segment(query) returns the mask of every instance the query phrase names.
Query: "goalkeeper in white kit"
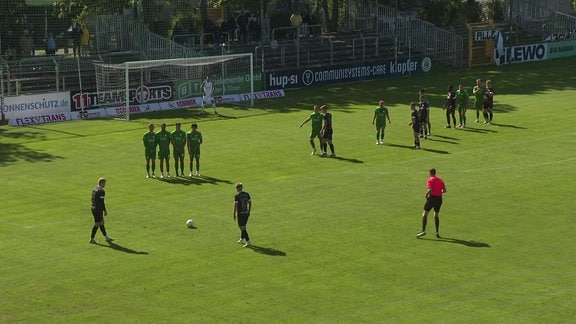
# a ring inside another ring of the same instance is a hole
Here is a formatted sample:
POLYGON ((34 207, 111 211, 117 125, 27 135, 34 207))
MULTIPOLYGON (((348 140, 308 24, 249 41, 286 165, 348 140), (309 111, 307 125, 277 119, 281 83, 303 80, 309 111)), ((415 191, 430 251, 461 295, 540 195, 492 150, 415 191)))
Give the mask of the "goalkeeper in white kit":
POLYGON ((202 82, 201 87, 202 95, 203 95, 201 107, 201 115, 204 111, 204 107, 207 102, 211 102, 214 112, 216 115, 220 115, 219 114, 216 110, 216 102, 214 96, 213 96, 216 90, 216 88, 212 81, 210 80, 210 76, 206 76, 206 79, 202 82))

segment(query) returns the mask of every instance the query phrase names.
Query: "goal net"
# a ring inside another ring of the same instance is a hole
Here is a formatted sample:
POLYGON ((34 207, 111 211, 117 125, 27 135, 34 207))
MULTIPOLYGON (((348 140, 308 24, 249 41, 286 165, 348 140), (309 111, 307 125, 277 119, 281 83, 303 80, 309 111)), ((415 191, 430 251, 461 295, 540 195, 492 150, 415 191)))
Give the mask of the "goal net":
POLYGON ((105 115, 130 120, 130 113, 175 108, 187 108, 200 105, 202 94, 200 85, 208 75, 216 88, 214 96, 217 103, 232 103, 247 102, 253 106, 254 93, 253 54, 247 53, 216 56, 126 62, 121 64, 94 63, 96 76, 98 107, 105 110, 105 115))

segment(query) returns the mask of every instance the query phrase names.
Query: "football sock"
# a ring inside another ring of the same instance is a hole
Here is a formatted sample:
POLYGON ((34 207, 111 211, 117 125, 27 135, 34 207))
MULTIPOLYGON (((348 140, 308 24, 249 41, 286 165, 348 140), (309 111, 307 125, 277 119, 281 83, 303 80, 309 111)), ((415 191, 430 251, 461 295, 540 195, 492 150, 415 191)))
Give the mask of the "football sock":
POLYGON ((93 239, 95 236, 97 232, 98 228, 97 226, 93 226, 92 230, 91 231, 91 238, 93 239))
POLYGON ((489 114, 489 121, 492 122, 493 116, 493 112, 490 111, 489 114))
POLYGON ((250 241, 249 236, 246 230, 242 230, 242 232, 241 236, 247 241, 249 241, 249 239, 250 241))
POLYGON ((490 120, 488 118, 488 113, 484 112, 483 111, 483 116, 485 121, 486 121, 490 120))
POLYGON ((335 151, 334 146, 331 142, 329 145, 330 147, 331 153, 333 153, 334 155, 335 151))
POLYGON ((435 223, 436 233, 439 233, 439 228, 440 224, 439 217, 435 217, 435 223))
POLYGON ((479 109, 476 109, 476 119, 479 119, 479 109))
POLYGON ((455 127, 456 125, 456 119, 454 115, 452 115, 453 123, 455 127))
POLYGON ((466 125, 466 116, 463 116, 462 120, 463 118, 463 124, 461 125, 466 125))
POLYGON ((146 164, 146 169, 148 175, 150 172, 150 167, 149 163, 146 164))
POLYGON ((99 227, 102 233, 106 238, 107 235, 106 230, 104 225, 100 225, 99 227))
POLYGON ((422 231, 425 231, 426 230, 427 220, 427 216, 422 216, 422 231))
POLYGON ((155 164, 153 161, 152 166, 152 172, 154 175, 155 171, 155 164))
POLYGON ((315 149, 315 145, 314 140, 310 140, 310 145, 311 145, 313 149, 315 149))

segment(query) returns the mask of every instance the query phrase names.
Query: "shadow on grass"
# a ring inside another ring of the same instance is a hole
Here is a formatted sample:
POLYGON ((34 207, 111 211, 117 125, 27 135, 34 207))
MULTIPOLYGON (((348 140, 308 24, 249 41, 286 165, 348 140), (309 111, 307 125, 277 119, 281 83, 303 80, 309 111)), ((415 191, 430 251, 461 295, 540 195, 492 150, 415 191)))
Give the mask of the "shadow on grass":
POLYGON ((346 162, 355 163, 364 163, 364 161, 356 159, 349 158, 338 156, 333 157, 327 156, 324 157, 320 156, 320 157, 324 158, 328 158, 337 160, 346 162))
POLYGON ((491 124, 498 127, 503 127, 517 129, 528 129, 525 127, 519 126, 507 124, 503 124, 493 123, 491 124))
POLYGON ((103 247, 110 248, 114 250, 126 253, 133 254, 147 255, 150 253, 143 251, 138 251, 125 247, 113 242, 109 242, 108 244, 96 243, 94 244, 103 247))
MULTIPOLYGON (((408 149, 416 151, 420 150, 434 153, 443 154, 450 154, 450 152, 449 151, 430 149, 432 148, 425 148, 421 146, 421 148, 419 149, 414 149, 413 146, 409 145, 404 145, 389 143, 388 146, 402 148, 408 149)), ((425 143, 423 139, 420 144, 425 143)), ((458 143, 453 143, 456 144, 458 143)))
POLYGON ((470 132, 481 133, 499 133, 496 131, 491 129, 483 128, 477 128, 468 126, 465 128, 461 129, 461 130, 470 132))
POLYGON ((220 183, 233 184, 233 182, 226 180, 205 176, 195 176, 191 177, 185 176, 173 176, 169 178, 162 178, 158 177, 152 179, 158 180, 170 184, 193 185, 211 184, 216 185, 220 183))
POLYGON ((460 144, 456 141, 452 140, 452 138, 436 135, 432 135, 432 136, 440 138, 439 139, 431 137, 431 136, 427 138, 427 141, 440 142, 451 144, 460 144))
POLYGON ((474 241, 475 240, 465 240, 454 238, 444 237, 442 237, 437 239, 425 238, 420 238, 420 240, 425 240, 430 241, 441 242, 458 244, 463 245, 470 247, 483 248, 488 248, 492 247, 487 243, 474 241))
POLYGON ((273 256, 286 256, 286 252, 274 249, 273 248, 263 247, 255 245, 251 245, 247 247, 258 253, 273 256))

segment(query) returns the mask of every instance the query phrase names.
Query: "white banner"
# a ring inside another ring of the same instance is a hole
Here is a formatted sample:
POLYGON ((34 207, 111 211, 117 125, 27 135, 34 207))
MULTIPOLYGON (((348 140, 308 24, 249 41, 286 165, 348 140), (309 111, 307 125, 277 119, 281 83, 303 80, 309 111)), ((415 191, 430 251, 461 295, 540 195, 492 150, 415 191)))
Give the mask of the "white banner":
POLYGON ((70 101, 70 92, 60 92, 56 93, 50 93, 38 95, 26 95, 14 97, 4 97, 4 103, 2 107, 6 119, 24 118, 32 116, 40 116, 61 113, 69 113, 71 110, 70 101))
MULTIPOLYGON (((63 121, 83 119, 107 117, 113 117, 125 113, 125 106, 91 109, 85 110, 83 114, 81 111, 70 112, 71 108, 67 98, 69 98, 71 94, 66 92, 54 97, 46 95, 32 96, 22 96, 11 98, 20 100, 13 100, 10 107, 12 112, 16 111, 19 114, 14 114, 9 117, 9 124, 13 126, 22 126, 63 121), (59 109, 50 110, 49 106, 56 105, 57 101, 63 106, 57 105, 59 109), (43 102, 48 100, 54 102, 48 105, 43 102)), ((178 100, 137 105, 130 106, 130 114, 187 108, 201 105, 202 97, 197 97, 178 100)), ((264 99, 284 97, 286 92, 282 89, 277 90, 273 90, 254 92, 254 99, 264 99)), ((214 98, 219 102, 237 102, 248 101, 252 98, 249 92, 244 94, 219 96, 214 98)))

